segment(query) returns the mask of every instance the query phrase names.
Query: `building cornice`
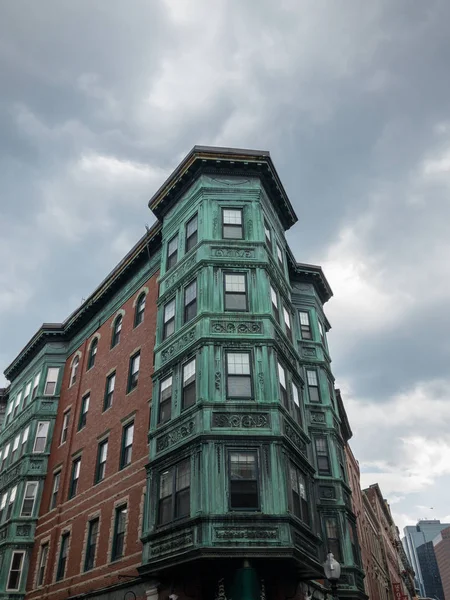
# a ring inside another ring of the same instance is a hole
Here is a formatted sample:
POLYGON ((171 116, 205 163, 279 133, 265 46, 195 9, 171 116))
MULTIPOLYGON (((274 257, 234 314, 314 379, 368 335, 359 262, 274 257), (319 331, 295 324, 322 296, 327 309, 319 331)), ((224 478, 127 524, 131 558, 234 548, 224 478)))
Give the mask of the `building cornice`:
POLYGON ((262 182, 285 229, 289 229, 298 219, 276 170, 268 151, 249 150, 241 149, 200 146, 194 146, 149 201, 149 207, 160 220, 194 181, 202 174, 206 174, 222 176, 226 175, 235 176, 258 177, 262 182))
POLYGON ((333 295, 332 290, 320 266, 296 262, 292 254, 289 255, 290 263, 291 279, 294 281, 309 283, 313 284, 317 292, 322 303, 326 303, 333 295))

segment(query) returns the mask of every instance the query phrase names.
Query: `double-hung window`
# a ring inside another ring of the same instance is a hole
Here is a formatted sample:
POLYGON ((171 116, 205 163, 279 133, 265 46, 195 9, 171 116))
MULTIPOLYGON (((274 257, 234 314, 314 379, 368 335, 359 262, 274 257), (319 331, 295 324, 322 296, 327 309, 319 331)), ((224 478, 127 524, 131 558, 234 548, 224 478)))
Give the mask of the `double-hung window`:
POLYGON ((47 376, 44 391, 44 395, 50 396, 55 395, 57 382, 59 373, 59 368, 54 367, 50 367, 47 372, 47 376))
POLYGON ((73 360, 71 370, 70 380, 69 383, 69 387, 71 387, 74 385, 76 381, 79 364, 79 357, 77 354, 73 360))
POLYGON ((64 413, 61 435, 60 444, 60 445, 66 442, 68 433, 68 429, 70 417, 70 409, 64 413))
POLYGON ((320 320, 318 320, 318 326, 321 339, 321 340, 324 346, 325 344, 324 330, 322 324, 320 320))
POLYGON ((189 516, 190 512, 190 461, 187 459, 175 466, 165 471, 160 474, 159 489, 158 523, 162 525, 179 518, 189 516))
POLYGON ((105 394, 104 398, 103 411, 105 411, 112 406, 114 393, 116 373, 115 372, 111 374, 106 378, 105 394))
POLYGON ((291 343, 293 338, 292 336, 292 332, 291 315, 290 313, 284 305, 283 307, 283 314, 284 318, 286 335, 290 339, 291 343))
POLYGON ((340 542, 339 527, 337 518, 333 517, 325 517, 325 524, 327 544, 327 552, 332 553, 335 559, 340 562, 342 561, 341 547, 340 542))
POLYGON ((65 532, 61 537, 60 552, 58 561, 56 577, 56 581, 59 581, 64 578, 65 574, 67 559, 68 555, 70 534, 69 532, 65 532))
POLYGON ((331 467, 330 463, 329 450, 327 440, 325 436, 317 436, 315 439, 315 444, 317 460, 317 464, 319 475, 331 475, 331 467))
POLYGON ((319 385, 317 373, 316 369, 307 369, 306 371, 309 396, 310 402, 319 402, 321 401, 319 389, 319 385))
POLYGON ((95 554, 96 550, 99 527, 99 519, 97 518, 90 521, 88 527, 88 534, 86 546, 86 551, 84 567, 84 571, 89 571, 94 567, 95 563, 95 554))
POLYGON ((158 417, 158 423, 162 424, 170 420, 171 416, 172 385, 172 374, 161 381, 160 388, 159 410, 158 417))
POLYGON ((183 379, 182 402, 182 410, 186 409, 194 405, 196 401, 196 359, 194 358, 183 365, 183 379))
POLYGON ((21 403, 22 397, 22 392, 20 392, 16 397, 14 405, 13 415, 13 419, 17 414, 21 403))
POLYGON ((187 223, 186 226, 186 252, 190 251, 197 243, 198 239, 198 218, 196 213, 187 223))
POLYGON ((227 396, 230 398, 238 398, 247 399, 252 398, 252 382, 250 362, 250 353, 246 352, 242 353, 228 352, 226 356, 227 364, 227 396))
POLYGON ((91 344, 89 353, 88 358, 87 370, 89 370, 94 367, 97 353, 98 345, 98 338, 95 338, 92 342, 91 344))
POLYGON ((12 412, 14 404, 14 401, 11 399, 8 405, 8 406, 5 418, 5 426, 8 424, 10 416, 12 412))
POLYGON ((89 408, 90 400, 90 394, 86 394, 82 399, 81 406, 78 428, 79 431, 85 427, 87 422, 87 417, 89 408))
POLYGON ((305 477, 293 463, 289 464, 290 473, 291 495, 291 510, 294 515, 306 523, 310 523, 306 483, 305 477))
POLYGON ((275 318, 278 323, 280 319, 279 312, 278 297, 276 292, 274 288, 270 284, 270 290, 272 307, 272 311, 275 318))
POLYGON ((299 311, 300 322, 300 326, 302 339, 307 340, 312 340, 312 333, 311 329, 309 313, 306 311, 299 311))
POLYGON ((5 509, 7 501, 8 493, 6 489, 5 491, 1 497, 0 508, 0 523, 2 522, 5 509))
POLYGON ((11 459, 11 463, 12 463, 16 460, 17 456, 18 447, 19 447, 20 438, 20 434, 18 434, 14 439, 12 448, 11 459))
POLYGON ((8 443, 5 447, 3 453, 1 465, 1 470, 3 470, 6 465, 7 462, 10 449, 10 443, 8 443))
POLYGON ((230 311, 248 311, 247 300, 247 289, 246 274, 242 273, 225 273, 224 276, 225 300, 225 310, 230 311))
POLYGON ((175 329, 175 297, 164 306, 164 311, 163 316, 164 320, 163 331, 163 339, 165 339, 174 333, 175 329))
POLYGON ((21 447, 20 452, 20 456, 23 456, 26 451, 26 448, 29 436, 30 426, 27 426, 24 431, 22 435, 21 447))
POLYGON ((21 511, 21 517, 29 517, 33 516, 33 512, 37 494, 38 488, 38 482, 27 482, 21 511))
POLYGON ((115 320, 113 325, 113 329, 111 341, 111 348, 115 347, 118 344, 120 340, 121 331, 122 327, 123 317, 122 315, 118 315, 115 320))
POLYGON ((222 209, 222 237, 225 239, 243 239, 243 213, 242 209, 222 209))
POLYGON ((197 281, 195 280, 185 287, 184 292, 184 323, 186 323, 193 319, 197 314, 197 281))
POLYGON ((25 557, 25 551, 13 551, 11 561, 6 589, 6 591, 16 591, 20 589, 21 580, 23 569, 25 557))
POLYGON ((277 257, 280 268, 283 269, 283 252, 280 245, 277 242, 277 257))
POLYGON ((135 312, 134 327, 136 327, 141 323, 143 322, 146 302, 146 294, 142 292, 137 301, 136 306, 135 312))
POLYGON ((167 271, 171 268, 177 263, 178 259, 178 234, 169 241, 167 249, 167 271))
POLYGON ((128 393, 137 387, 138 383, 139 372, 140 364, 140 351, 130 358, 129 371, 127 393, 128 393))
POLYGON ((17 492, 17 486, 14 486, 11 491, 9 497, 9 499, 6 514, 6 520, 10 519, 12 514, 15 501, 17 492))
POLYGON ((298 386, 293 382, 291 382, 292 395, 293 401, 293 408, 296 420, 299 425, 302 425, 302 417, 300 405, 300 392, 298 386))
POLYGON ((288 393, 287 388, 287 384, 286 371, 284 367, 278 362, 279 387, 280 391, 281 400, 286 409, 289 409, 288 393))
POLYGON ((230 462, 230 508, 233 510, 259 510, 258 470, 257 463, 257 455, 256 451, 237 451, 235 452, 230 452, 229 458, 230 462))
POLYGON ((126 527, 127 513, 127 504, 116 508, 113 540, 111 561, 117 560, 123 556, 124 552, 124 547, 126 527))
POLYGON ((31 398, 32 400, 36 397, 39 385, 40 379, 40 372, 34 376, 33 386, 31 398))
POLYGON ((265 218, 264 221, 264 225, 265 241, 271 251, 272 249, 272 237, 270 228, 265 218))
POLYGON ((48 543, 41 545, 40 556, 38 569, 37 584, 38 587, 42 586, 44 582, 45 572, 47 563, 49 547, 48 543))
POLYGON ((132 449, 134 434, 134 422, 131 422, 123 427, 122 436, 122 440, 121 461, 120 468, 123 468, 130 464, 132 459, 132 449))
POLYGON ((81 461, 81 457, 77 457, 72 463, 71 480, 70 478, 69 493, 68 498, 69 500, 75 496, 77 492, 78 484, 80 473, 81 461))
POLYGON ((27 383, 25 389, 23 401, 23 407, 25 408, 28 402, 30 397, 31 387, 31 381, 27 383))
POLYGON ((50 510, 54 509, 57 505, 57 499, 60 483, 61 471, 57 471, 59 472, 54 473, 53 480, 52 492, 50 502, 49 510, 50 510))
POLYGON ((108 449, 108 440, 104 440, 98 444, 97 463, 95 477, 95 482, 93 483, 98 483, 104 479, 106 470, 106 465, 108 449))

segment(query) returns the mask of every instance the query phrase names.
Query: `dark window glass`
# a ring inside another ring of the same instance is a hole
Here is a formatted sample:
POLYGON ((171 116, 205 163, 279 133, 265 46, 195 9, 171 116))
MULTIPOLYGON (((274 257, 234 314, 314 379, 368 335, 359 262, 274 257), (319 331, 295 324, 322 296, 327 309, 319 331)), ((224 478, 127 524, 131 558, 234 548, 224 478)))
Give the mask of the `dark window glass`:
POLYGON ((23 433, 22 437, 20 453, 20 456, 23 456, 25 454, 29 436, 30 426, 27 426, 23 433))
POLYGON ((56 582, 64 578, 66 566, 67 559, 70 534, 68 533, 64 533, 61 538, 60 554, 57 567, 56 582))
POLYGON ((290 470, 291 498, 291 510, 293 514, 305 522, 309 524, 310 521, 305 477, 291 462, 289 466, 290 470))
POLYGON ((252 398, 252 386, 250 364, 250 355, 248 352, 244 353, 237 353, 227 352, 227 393, 229 398, 252 398))
POLYGON ((14 438, 14 439, 11 456, 11 463, 12 463, 16 460, 17 456, 17 453, 19 445, 20 438, 20 434, 14 438))
POLYGON ((277 244, 277 254, 278 262, 281 268, 283 269, 283 252, 279 244, 277 244))
POLYGON ((174 333, 175 327, 175 299, 173 299, 167 303, 164 308, 164 314, 163 339, 165 339, 174 333))
POLYGON ((27 482, 25 490, 24 498, 22 507, 21 516, 32 516, 33 514, 34 506, 37 494, 38 488, 38 482, 27 482))
POLYGON ((97 352, 98 342, 98 338, 95 338, 91 344, 88 359, 87 370, 91 369, 95 364, 95 361, 97 352))
POLYGON ((316 453, 317 457, 318 470, 320 475, 331 475, 329 452, 327 441, 325 437, 321 436, 315 438, 316 453))
POLYGON ((17 590, 20 588, 21 576, 22 572, 25 553, 22 551, 16 551, 18 552, 13 552, 12 556, 11 565, 8 577, 7 590, 17 590))
POLYGON ((197 244, 198 238, 198 221, 197 214, 187 222, 186 227, 186 253, 190 250, 197 244))
POLYGON ((46 447, 47 443, 47 439, 49 428, 49 422, 39 422, 37 426, 37 430, 33 449, 33 453, 41 453, 45 452, 46 447))
POLYGON ((88 535, 86 547, 86 553, 85 558, 84 571, 89 571, 94 567, 95 563, 95 556, 97 541, 99 526, 99 518, 89 521, 88 535))
POLYGON ((360 565, 360 561, 357 542, 356 529, 354 523, 348 521, 348 527, 349 535, 351 543, 353 560, 354 564, 358 565, 359 566, 360 565))
POLYGON ((132 449, 134 433, 134 423, 129 423, 123 428, 122 437, 122 444, 121 463, 120 467, 123 468, 131 463, 132 457, 132 449))
POLYGON ((106 381, 104 401, 103 407, 103 411, 109 409, 112 405, 114 393, 116 373, 114 372, 107 377, 106 381))
POLYGON ((300 393, 299 389, 296 384, 295 385, 292 381, 291 388, 292 389, 293 405, 294 415, 299 425, 302 425, 302 417, 300 403, 300 393))
POLYGON ((312 339, 312 335, 310 323, 309 313, 305 311, 299 311, 300 321, 301 334, 302 338, 308 340, 312 339))
POLYGON ((292 333, 291 316, 290 312, 283 305, 283 312, 285 325, 285 329, 287 337, 292 341, 292 333))
POLYGON ((118 559, 122 557, 124 553, 124 546, 126 526, 127 512, 127 505, 116 508, 115 522, 113 543, 112 554, 111 560, 113 561, 118 559))
POLYGON ((71 478, 70 483, 69 490, 69 494, 68 498, 71 499, 76 495, 80 471, 81 463, 81 456, 73 461, 72 466, 71 478))
POLYGON ((184 293, 184 322, 187 323, 197 315, 197 283, 198 282, 194 281, 185 288, 184 293))
POLYGON ((45 571, 47 562, 49 546, 48 543, 41 546, 41 550, 38 571, 37 586, 42 586, 44 582, 45 571))
POLYGON ((319 391, 319 387, 317 374, 316 370, 311 370, 307 369, 306 371, 309 396, 310 402, 320 402, 321 400, 319 391))
POLYGON ((236 311, 247 311, 246 275, 237 273, 225 273, 224 276, 225 298, 225 310, 236 311))
POLYGON ((337 519, 333 517, 325 518, 325 523, 326 533, 328 548, 328 552, 333 554, 334 558, 339 562, 342 562, 342 559, 340 543, 339 528, 337 519))
POLYGON ((186 409, 195 404, 196 400, 196 359, 194 358, 183 366, 183 382, 182 405, 182 410, 186 409))
POLYGON ((142 293, 139 297, 136 305, 135 314, 134 327, 136 327, 141 323, 143 322, 144 318, 144 314, 146 302, 146 294, 142 293))
POLYGON ((189 516, 190 512, 190 464, 189 459, 183 461, 176 466, 165 471, 160 474, 159 489, 158 523, 161 525, 178 518, 189 516))
POLYGON ((87 394, 82 399, 81 409, 79 422, 78 429, 79 430, 83 429, 86 426, 90 400, 90 396, 91 395, 87 394))
POLYGON ((272 249, 272 237, 270 228, 266 220, 264 218, 264 224, 265 240, 271 251, 272 249))
POLYGON ((178 259, 178 236, 174 236, 168 244, 167 255, 167 271, 176 264, 178 259))
POLYGON ((34 379, 32 392, 31 399, 33 399, 36 397, 39 385, 40 379, 40 373, 38 373, 35 377, 34 379))
POLYGON ((230 508, 237 510, 252 510, 259 508, 259 498, 257 474, 257 459, 256 452, 230 452, 230 508))
POLYGON ((6 516, 6 520, 10 519, 12 515, 13 510, 17 492, 17 486, 14 486, 11 491, 10 494, 7 509, 6 516))
POLYGON ((57 498, 59 489, 61 472, 60 471, 54 474, 53 482, 52 493, 50 501, 50 505, 49 509, 51 510, 55 508, 57 504, 57 498))
POLYGON ((278 299, 277 294, 275 290, 271 285, 270 288, 272 306, 272 311, 275 318, 278 323, 279 323, 280 319, 279 310, 278 299))
POLYGON ((162 424, 170 420, 171 416, 171 410, 172 388, 172 374, 161 381, 160 388, 159 410, 158 419, 158 423, 162 424))
POLYGON ((63 444, 67 439, 69 422, 70 420, 70 409, 64 413, 63 419, 63 423, 62 427, 60 444, 63 444))
POLYGON ((138 383, 139 372, 140 364, 140 353, 138 353, 133 356, 130 359, 129 371, 128 382, 127 393, 128 393, 137 387, 138 383))
POLYGON ((283 366, 279 362, 278 364, 279 387, 280 391, 281 401, 285 408, 289 410, 289 406, 288 395, 287 387, 286 372, 283 366))
POLYGON ((222 217, 223 239, 243 239, 243 233, 242 209, 222 209, 222 217))
POLYGON ((108 440, 103 440, 98 446, 97 461, 95 479, 94 483, 98 483, 104 479, 106 470, 106 464, 108 449, 108 440))
POLYGON ((70 387, 74 385, 76 381, 78 368, 79 366, 79 356, 76 356, 73 361, 71 371, 69 386, 70 387))
POLYGON ((119 315, 116 319, 114 323, 112 336, 111 343, 111 348, 112 348, 118 344, 120 340, 121 331, 122 327, 122 323, 123 319, 122 315, 119 315))

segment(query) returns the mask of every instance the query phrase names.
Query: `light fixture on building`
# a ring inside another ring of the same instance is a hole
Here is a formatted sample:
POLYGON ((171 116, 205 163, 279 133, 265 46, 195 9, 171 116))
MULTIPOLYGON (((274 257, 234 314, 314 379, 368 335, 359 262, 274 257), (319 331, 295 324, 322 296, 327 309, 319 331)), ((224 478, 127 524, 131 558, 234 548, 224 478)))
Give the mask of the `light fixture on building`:
POLYGON ((325 577, 330 582, 331 586, 332 593, 332 597, 336 599, 338 598, 337 591, 337 583, 340 578, 341 574, 341 566, 339 562, 335 560, 333 554, 329 553, 326 560, 323 565, 325 577))

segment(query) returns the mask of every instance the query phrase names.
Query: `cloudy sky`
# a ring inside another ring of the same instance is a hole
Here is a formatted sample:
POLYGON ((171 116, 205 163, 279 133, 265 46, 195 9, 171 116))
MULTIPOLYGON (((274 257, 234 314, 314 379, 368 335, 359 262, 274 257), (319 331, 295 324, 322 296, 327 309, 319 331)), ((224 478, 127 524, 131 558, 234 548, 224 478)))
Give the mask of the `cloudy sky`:
POLYGON ((333 328, 329 335, 337 384, 343 392, 354 433, 353 448, 361 463, 363 485, 379 482, 401 527, 421 517, 450 519, 450 233, 450 39, 448 35, 450 4, 444 0, 421 2, 381 0, 277 0, 168 0, 164 1, 4 0, 0 6, 0 367, 6 367, 43 321, 61 321, 74 310, 153 222, 146 201, 194 143, 269 149, 300 220, 288 239, 299 261, 322 264, 336 295, 326 307, 333 328))

